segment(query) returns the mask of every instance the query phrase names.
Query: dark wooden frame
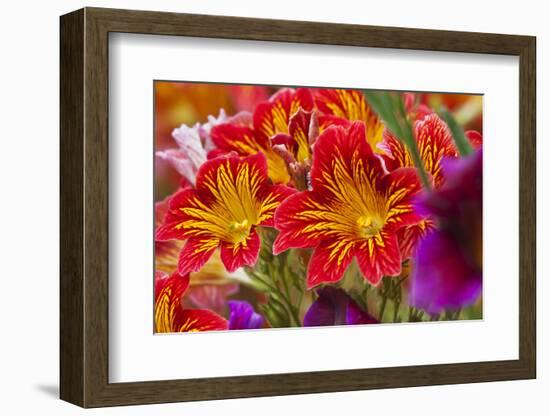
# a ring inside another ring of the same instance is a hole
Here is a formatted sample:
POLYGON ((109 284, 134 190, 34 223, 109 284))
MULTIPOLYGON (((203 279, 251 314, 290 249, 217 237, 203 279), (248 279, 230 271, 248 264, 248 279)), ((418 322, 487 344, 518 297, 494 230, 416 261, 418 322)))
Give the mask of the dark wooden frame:
POLYGON ((536 378, 535 275, 536 192, 535 188, 536 68, 536 41, 534 37, 524 36, 303 22, 109 9, 85 8, 61 17, 61 62, 61 159, 60 328, 60 395, 63 400, 85 407, 92 407, 276 395, 345 391, 369 389, 536 378), (519 56, 520 74, 520 143, 520 183, 519 360, 300 373, 127 383, 109 383, 108 374, 108 32, 117 32, 340 45, 511 55, 519 56))

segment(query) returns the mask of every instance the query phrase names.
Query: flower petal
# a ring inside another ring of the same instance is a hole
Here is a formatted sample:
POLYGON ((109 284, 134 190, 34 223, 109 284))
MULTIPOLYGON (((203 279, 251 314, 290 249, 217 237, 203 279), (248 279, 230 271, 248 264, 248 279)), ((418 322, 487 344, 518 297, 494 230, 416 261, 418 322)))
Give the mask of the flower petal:
POLYGON ((255 264, 258 257, 260 246, 260 239, 256 231, 252 230, 244 241, 239 243, 231 243, 222 241, 221 246, 221 259, 228 272, 233 272, 238 268, 246 265, 251 266, 255 264))
POLYGON ((272 185, 267 188, 265 195, 261 195, 261 204, 259 210, 260 219, 259 221, 259 225, 264 226, 274 226, 274 215, 276 210, 281 204, 285 200, 296 192, 296 189, 281 185, 272 185))
POLYGON ((265 155, 269 169, 269 177, 276 183, 287 183, 290 179, 284 160, 271 148, 271 144, 268 138, 257 134, 254 130, 249 127, 231 124, 222 124, 212 128, 212 138, 218 149, 209 153, 208 157, 212 158, 221 154, 233 151, 242 156, 254 155, 261 152, 265 155))
MULTIPOLYGON (((382 141, 382 135, 384 127, 377 115, 369 106, 366 101, 362 92, 358 90, 330 89, 318 89, 315 95, 315 102, 318 109, 325 114, 332 115, 350 121, 363 121, 366 131, 366 138, 371 146, 378 152, 376 145, 382 141)), ((319 118, 321 131, 334 124, 334 119, 328 118, 319 118)))
POLYGON ((355 241, 331 239, 322 241, 315 249, 309 263, 307 274, 307 286, 310 289, 322 283, 333 283, 341 279, 346 269, 352 260, 354 255, 355 241))
POLYGON ((188 299, 191 306, 201 309, 209 309, 219 313, 225 310, 228 297, 237 293, 239 289, 238 283, 220 283, 216 284, 204 283, 193 284, 193 276, 192 274, 191 279, 192 282, 186 294, 186 299, 188 299))
POLYGON ((188 181, 192 184, 194 184, 197 171, 199 165, 197 165, 190 160, 187 153, 179 149, 169 149, 162 151, 156 151, 156 156, 170 163, 174 169, 188 181))
POLYGON ((346 324, 346 310, 349 302, 349 298, 345 292, 341 289, 330 286, 321 287, 317 292, 318 298, 314 301, 305 314, 303 322, 304 326, 321 326, 344 325, 346 324))
POLYGON ((376 236, 370 238, 357 246, 355 252, 361 272, 364 276, 371 284, 376 285, 380 282, 383 276, 396 276, 400 274, 401 270, 401 258, 397 236, 393 233, 388 233, 383 230, 376 236))
POLYGON ((182 224, 186 221, 190 219, 190 216, 184 213, 180 208, 183 207, 190 207, 197 208, 199 204, 197 196, 197 191, 191 188, 186 188, 177 192, 169 199, 168 208, 164 216, 164 223, 157 228, 155 239, 159 241, 165 241, 175 239, 183 240, 189 236, 186 228, 182 227, 182 224))
POLYGON ((155 332, 160 333, 166 333, 173 332, 172 324, 176 310, 181 309, 181 299, 189 284, 189 275, 182 276, 176 273, 170 276, 164 272, 156 271, 155 274, 155 332))
POLYGON ((383 141, 380 146, 385 152, 382 156, 386 167, 389 172, 401 167, 414 167, 414 163, 410 154, 405 145, 389 130, 385 129, 383 133, 383 141))
POLYGON ((318 298, 312 304, 304 316, 304 326, 320 326, 343 325, 370 324, 378 323, 378 321, 361 308, 357 304, 344 290, 330 286, 325 286, 317 291, 318 298))
POLYGON ((179 299, 187 289, 189 285, 190 279, 189 274, 181 275, 177 273, 170 275, 163 271, 155 270, 155 300, 157 303, 162 296, 167 296, 171 299, 179 299))
POLYGON ((387 210, 386 221, 386 230, 396 230, 404 226, 417 223, 423 218, 413 210, 413 199, 421 189, 421 185, 416 170, 411 168, 400 168, 391 172, 384 177, 380 184, 380 188, 385 193, 387 210))
POLYGON ((400 229, 397 232, 401 254, 403 260, 413 257, 416 249, 421 240, 427 236, 428 234, 436 229, 435 224, 432 219, 425 219, 414 225, 407 226, 400 229))
POLYGON ((252 128, 245 126, 227 123, 224 123, 213 127, 211 133, 213 141, 217 148, 227 152, 234 151, 243 156, 252 155, 268 147, 268 142, 262 139, 258 140, 252 128))
POLYGON ((289 132, 294 144, 293 148, 296 159, 299 162, 303 162, 311 159, 310 140, 310 124, 312 120, 312 113, 300 109, 290 118, 289 125, 289 132))
POLYGON ((410 304, 425 310, 431 314, 437 314, 446 308, 455 309, 472 304, 480 296, 482 282, 480 269, 465 254, 464 250, 452 236, 444 232, 436 231, 429 234, 420 244, 417 250, 415 261, 411 275, 411 281, 410 304))
POLYGON ((205 237, 204 238, 196 237, 189 238, 182 251, 180 252, 178 264, 178 272, 183 275, 192 272, 198 272, 210 258, 220 243, 217 239, 205 237))
POLYGON ((170 332, 198 332, 207 331, 228 330, 228 322, 224 318, 212 311, 205 309, 188 309, 178 308, 175 312, 172 324, 173 330, 170 332))
POLYGON ((262 316, 255 312, 251 304, 245 301, 232 300, 227 303, 230 311, 229 322, 229 330, 257 329, 262 327, 264 320, 262 316))
MULTIPOLYGON (((430 113, 415 122, 414 132, 422 162, 423 161, 425 169, 432 177, 436 188, 440 185, 443 179, 441 167, 441 163, 444 158, 456 158, 458 154, 455 144, 450 131, 446 123, 436 113, 430 113)), ((384 140, 381 146, 387 153, 383 157, 385 161, 386 167, 389 171, 402 167, 415 167, 413 160, 409 151, 402 142, 389 131, 385 130, 383 135, 384 140)))
POLYGON ((274 221, 276 228, 280 231, 273 245, 273 253, 278 254, 289 248, 297 248, 312 247, 318 244, 320 240, 336 235, 340 227, 339 216, 324 205, 317 195, 310 191, 305 191, 292 195, 286 199, 275 212, 274 221))
POLYGON ((367 181, 372 184, 379 180, 383 174, 381 162, 374 154, 370 146, 365 139, 365 125, 361 122, 354 122, 347 131, 342 127, 331 127, 321 134, 315 144, 311 177, 313 187, 317 190, 330 193, 327 197, 335 196, 339 198, 346 198, 346 190, 357 189, 356 183, 367 181), (347 185, 354 184, 351 188, 347 185))
POLYGON ((435 185, 439 186, 442 180, 441 161, 445 158, 455 158, 459 155, 449 128, 445 122, 436 114, 432 113, 415 123, 415 134, 418 145, 421 158, 424 163, 426 171, 432 175, 435 185))
POLYGON ((296 90, 288 88, 283 88, 271 97, 269 101, 257 105, 253 115, 254 127, 258 136, 263 140, 267 140, 278 133, 289 133, 288 126, 291 117, 301 108, 310 112, 313 108, 313 98, 309 89, 304 88, 300 88, 296 90))
POLYGON ((347 309, 346 314, 346 325, 352 325, 375 324, 380 322, 368 313, 359 307, 359 305, 350 299, 347 309))
POLYGON ((477 131, 473 130, 469 130, 464 133, 466 137, 474 148, 477 149, 481 147, 483 142, 482 135, 477 131))
POLYGON ((265 156, 261 153, 255 153, 244 158, 236 156, 224 156, 209 160, 201 166, 197 175, 197 188, 215 194, 219 193, 221 187, 233 185, 239 180, 248 180, 251 192, 256 193, 261 190, 267 185, 267 162, 265 156))

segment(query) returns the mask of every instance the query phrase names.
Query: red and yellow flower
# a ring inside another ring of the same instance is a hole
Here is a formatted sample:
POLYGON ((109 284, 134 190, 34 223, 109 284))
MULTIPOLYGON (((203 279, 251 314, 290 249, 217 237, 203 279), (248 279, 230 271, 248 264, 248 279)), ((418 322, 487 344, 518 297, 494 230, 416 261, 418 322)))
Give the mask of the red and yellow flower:
POLYGON ((255 229, 258 226, 273 226, 273 213, 277 206, 294 191, 284 185, 272 185, 268 182, 266 157, 261 152, 244 158, 236 156, 224 156, 206 161, 201 167, 197 175, 196 189, 189 188, 180 191, 171 198, 164 223, 157 231, 157 239, 162 241, 171 239, 188 240, 179 255, 178 272, 183 275, 200 270, 219 247, 221 260, 227 270, 231 272, 242 266, 255 264, 260 246, 260 239, 255 229))
MULTIPOLYGON (((444 157, 457 158, 458 153, 448 126, 433 112, 414 123, 414 133, 422 162, 423 161, 426 172, 430 174, 435 187, 439 187, 443 179, 441 168, 441 162, 444 157)), ((384 130, 384 141, 382 147, 388 152, 383 157, 388 171, 405 167, 414 167, 413 159, 407 147, 388 130, 384 130)), ((398 231, 400 248, 403 258, 411 257, 418 242, 431 231, 435 229, 435 224, 431 219, 427 218, 416 224, 404 228, 398 231)))
MULTIPOLYGON (((454 158, 458 156, 458 152, 447 124, 435 113, 431 113, 420 120, 417 120, 414 125, 414 133, 421 158, 424 164, 426 172, 430 174, 436 187, 440 185, 443 178, 441 168, 441 162, 444 157, 450 157, 454 158)), ((414 167, 414 163, 411 155, 408 149, 399 138, 395 137, 390 131, 386 129, 383 135, 384 141, 382 145, 387 154, 383 155, 387 169, 390 171, 400 167, 414 167)))
POLYGON ((383 168, 381 161, 374 153, 366 138, 366 131, 364 122, 355 122, 347 129, 341 126, 328 128, 319 136, 314 147, 311 174, 312 190, 300 192, 287 198, 275 213, 275 226, 280 232, 274 244, 273 252, 277 254, 291 247, 300 248, 311 247, 315 248, 308 267, 307 278, 308 288, 340 280, 352 259, 356 257, 363 276, 376 286, 384 275, 395 276, 401 272, 401 257, 396 233, 400 228, 418 222, 420 218, 412 209, 411 199, 421 187, 415 170, 411 168, 401 168, 387 174, 383 168))
POLYGON ((161 271, 156 271, 155 276, 155 333, 191 332, 221 330, 228 330, 228 321, 212 311, 205 309, 184 309, 182 305, 182 298, 189 285, 189 275, 182 276, 176 273, 170 275, 161 271))
MULTIPOLYGON (((431 175, 434 187, 439 188, 443 182, 442 166, 441 161, 447 158, 458 158, 458 152, 447 124, 435 113, 431 113, 416 121, 414 125, 414 133, 422 162, 423 161, 426 172, 431 175)), ((414 167, 413 159, 407 147, 389 131, 384 130, 384 141, 381 146, 388 152, 383 156, 386 167, 389 171, 404 167, 414 167)), ((435 228, 435 224, 430 218, 426 218, 417 224, 411 225, 398 231, 400 247, 403 258, 411 257, 419 241, 435 228)), ((476 132, 468 132, 467 136, 474 145, 480 144, 482 139, 480 134, 476 132)))
MULTIPOLYGON (((216 251, 203 267, 199 271, 190 273, 189 289, 186 293, 186 303, 193 307, 210 309, 217 312, 222 312, 225 307, 228 296, 232 295, 238 290, 238 281, 241 277, 236 273, 228 273, 221 262, 219 250, 216 251)), ((155 241, 155 270, 170 274, 177 270, 179 254, 185 243, 183 240, 171 240, 167 241, 155 241)), ((165 216, 169 206, 169 197, 155 204, 156 224, 157 229, 163 224, 165 216)))
POLYGON ((233 123, 227 123, 216 126, 212 130, 212 138, 219 151, 227 153, 233 151, 242 156, 252 155, 262 151, 267 159, 269 177, 275 183, 287 184, 291 178, 284 160, 272 147, 271 138, 280 133, 289 134, 289 124, 291 117, 301 109, 308 111, 313 110, 313 99, 309 89, 295 89, 285 88, 280 90, 268 100, 257 105, 252 116, 252 125, 237 125, 233 123))
POLYGON ((333 89, 319 89, 315 95, 315 103, 318 110, 322 113, 319 117, 320 130, 322 131, 331 126, 348 126, 354 121, 363 121, 366 131, 366 138, 375 153, 382 153, 377 144, 382 143, 384 127, 382 122, 375 112, 370 108, 365 99, 363 93, 357 90, 333 89))
POLYGON ((260 139, 267 140, 279 133, 289 133, 289 124, 291 117, 301 109, 309 112, 313 110, 314 104, 313 98, 309 89, 305 88, 299 88, 295 90, 290 88, 283 88, 276 93, 267 101, 259 104, 254 111, 253 119, 254 127, 260 139))

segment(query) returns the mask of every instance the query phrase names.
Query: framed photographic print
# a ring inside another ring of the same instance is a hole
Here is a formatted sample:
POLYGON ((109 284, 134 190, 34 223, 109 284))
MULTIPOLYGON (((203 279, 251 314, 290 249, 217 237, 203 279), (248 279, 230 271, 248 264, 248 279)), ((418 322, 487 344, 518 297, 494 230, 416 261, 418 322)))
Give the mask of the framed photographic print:
POLYGON ((92 407, 535 378, 536 372, 535 293, 535 37, 89 8, 61 16, 61 398, 84 407, 92 407))

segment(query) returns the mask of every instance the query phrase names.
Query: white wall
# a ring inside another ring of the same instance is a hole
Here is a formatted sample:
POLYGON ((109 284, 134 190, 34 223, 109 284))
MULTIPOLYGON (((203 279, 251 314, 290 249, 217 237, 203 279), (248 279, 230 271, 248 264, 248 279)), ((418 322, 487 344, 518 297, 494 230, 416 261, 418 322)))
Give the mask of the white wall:
POLYGON ((550 158, 550 147, 543 139, 544 103, 550 102, 550 67, 543 66, 550 55, 550 28, 544 1, 503 2, 457 1, 452 3, 428 0, 422 2, 381 0, 366 2, 339 0, 334 2, 279 0, 269 2, 234 0, 223 3, 215 0, 129 1, 80 1, 58 0, 35 2, 19 0, 3 3, 0 18, 1 41, 0 58, 0 118, 2 206, 0 233, 2 240, 0 314, 2 325, 2 341, 0 345, 0 408, 3 414, 78 414, 81 410, 56 399, 58 379, 58 72, 58 16, 83 6, 96 6, 306 20, 536 35, 538 43, 538 213, 538 275, 539 351, 538 380, 390 390, 148 406, 89 411, 88 414, 160 415, 173 414, 211 415, 216 414, 298 414, 302 412, 330 415, 343 412, 371 414, 449 415, 486 414, 512 415, 516 414, 547 415, 550 409, 550 361, 546 360, 544 349, 550 333, 547 326, 543 332, 543 322, 549 318, 549 309, 543 305, 545 299, 550 301, 549 286, 543 279, 549 261, 543 258, 543 242, 548 243, 549 227, 540 214, 548 207, 548 189, 543 195, 543 184, 549 171, 541 165, 550 158))

